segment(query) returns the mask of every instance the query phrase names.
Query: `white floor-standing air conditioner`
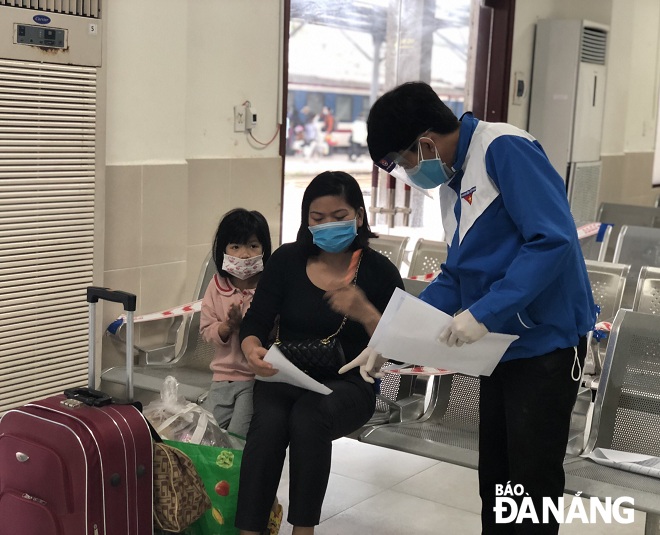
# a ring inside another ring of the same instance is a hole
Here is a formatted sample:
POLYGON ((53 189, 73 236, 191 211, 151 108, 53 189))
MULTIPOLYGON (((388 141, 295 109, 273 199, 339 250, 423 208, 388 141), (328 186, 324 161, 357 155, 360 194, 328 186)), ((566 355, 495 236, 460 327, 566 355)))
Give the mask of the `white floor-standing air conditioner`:
POLYGON ((84 290, 93 280, 95 241, 95 188, 104 164, 97 149, 103 147, 103 129, 99 120, 100 86, 99 77, 102 55, 101 0, 0 0, 0 413, 37 397, 60 392, 66 387, 87 384, 87 307, 84 290))
POLYGON ((539 140, 553 165, 566 182, 568 196, 574 218, 581 221, 593 220, 596 215, 598 194, 601 172, 601 145, 605 90, 608 26, 580 20, 542 19, 537 22, 528 131, 539 140))

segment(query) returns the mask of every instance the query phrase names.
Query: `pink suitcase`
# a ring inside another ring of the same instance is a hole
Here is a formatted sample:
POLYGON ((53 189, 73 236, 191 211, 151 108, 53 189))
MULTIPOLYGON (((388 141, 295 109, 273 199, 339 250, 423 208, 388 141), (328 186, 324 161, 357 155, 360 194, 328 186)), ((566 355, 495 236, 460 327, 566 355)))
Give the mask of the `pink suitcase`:
MULTIPOLYGON (((7 412, 0 421, 0 535, 153 535, 152 440, 150 430, 142 414, 132 405, 111 404, 109 398, 92 389, 71 389, 64 395, 57 395, 33 402, 7 412)), ((135 296, 100 288, 89 288, 90 324, 94 323, 94 305, 99 298, 122 302, 126 310, 130 309, 127 342, 127 355, 132 355, 132 313, 135 309, 135 296)), ((90 334, 90 386, 94 376, 93 327, 90 334)), ((128 391, 132 384, 129 372, 128 391)))

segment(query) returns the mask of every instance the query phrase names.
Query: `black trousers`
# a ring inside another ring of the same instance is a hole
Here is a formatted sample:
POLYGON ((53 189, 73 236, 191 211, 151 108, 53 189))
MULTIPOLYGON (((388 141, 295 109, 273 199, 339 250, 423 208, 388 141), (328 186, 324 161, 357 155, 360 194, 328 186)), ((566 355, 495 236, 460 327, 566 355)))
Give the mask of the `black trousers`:
MULTIPOLYGON (((479 467, 479 485, 482 504, 482 534, 558 534, 559 525, 551 515, 552 523, 534 524, 527 520, 519 525, 514 522, 496 524, 494 512, 496 485, 522 485, 534 504, 536 512, 541 522, 543 496, 556 500, 563 495, 565 480, 563 465, 569 432, 571 416, 581 378, 576 382, 572 377, 580 374, 586 353, 586 337, 581 337, 577 353, 580 369, 575 362, 575 348, 562 349, 537 357, 513 360, 499 364, 490 377, 482 377, 480 388, 479 467)), ((509 496, 515 498, 520 505, 521 497, 509 496)))
POLYGON ((270 511, 277 491, 288 445, 290 477, 288 523, 297 526, 311 527, 319 524, 322 504, 327 487, 331 465, 332 441, 356 430, 370 419, 375 409, 375 394, 372 386, 355 374, 344 379, 324 382, 333 392, 327 396, 282 383, 256 381, 253 397, 254 413, 246 439, 241 468, 235 527, 248 531, 261 531, 266 529, 270 511))

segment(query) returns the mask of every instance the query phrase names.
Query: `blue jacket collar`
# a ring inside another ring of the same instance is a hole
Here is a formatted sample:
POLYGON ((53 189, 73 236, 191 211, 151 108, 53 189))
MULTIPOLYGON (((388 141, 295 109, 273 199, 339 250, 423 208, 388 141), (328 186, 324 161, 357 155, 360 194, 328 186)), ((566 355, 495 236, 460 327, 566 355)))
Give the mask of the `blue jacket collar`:
POLYGON ((460 119, 460 124, 459 137, 455 160, 453 167, 454 169, 458 170, 462 169, 473 134, 479 121, 478 119, 474 118, 472 112, 465 112, 460 119))

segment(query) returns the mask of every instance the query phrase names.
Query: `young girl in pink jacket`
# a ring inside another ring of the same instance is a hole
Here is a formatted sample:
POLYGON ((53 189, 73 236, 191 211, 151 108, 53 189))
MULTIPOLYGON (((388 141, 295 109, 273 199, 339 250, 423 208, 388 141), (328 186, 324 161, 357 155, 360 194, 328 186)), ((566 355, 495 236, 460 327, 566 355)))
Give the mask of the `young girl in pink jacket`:
POLYGON ((260 212, 237 208, 224 215, 220 222, 214 239, 213 258, 218 271, 211 280, 203 298, 200 325, 200 330, 204 339, 215 346, 215 354, 210 366, 213 373, 213 380, 205 406, 214 416, 220 426, 237 435, 246 436, 252 414, 252 393, 255 375, 250 371, 240 346, 238 333, 244 314, 251 304, 255 289, 264 265, 271 253, 271 240, 267 221, 260 212))

